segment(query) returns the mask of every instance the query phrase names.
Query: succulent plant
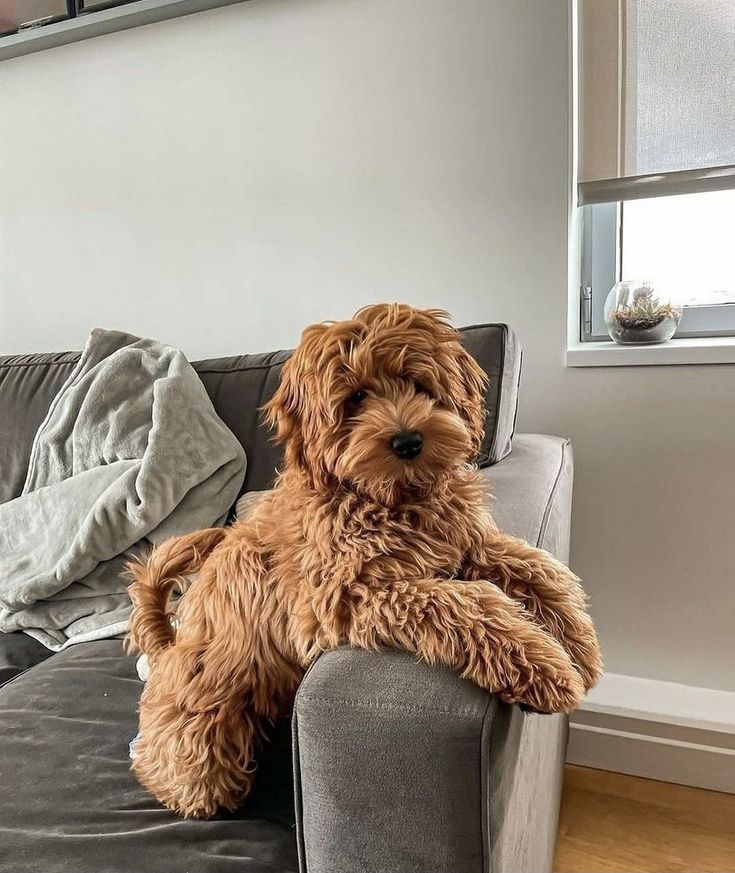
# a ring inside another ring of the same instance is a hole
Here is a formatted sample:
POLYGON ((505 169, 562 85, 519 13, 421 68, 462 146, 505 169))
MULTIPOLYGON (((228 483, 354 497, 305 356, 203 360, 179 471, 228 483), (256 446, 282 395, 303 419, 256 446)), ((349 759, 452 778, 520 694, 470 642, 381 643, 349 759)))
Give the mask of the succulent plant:
POLYGON ((621 328, 628 330, 643 330, 653 328, 669 317, 677 318, 679 313, 678 308, 669 303, 660 303, 658 299, 654 297, 654 292, 652 287, 644 285, 636 289, 633 295, 633 300, 630 306, 621 307, 612 312, 612 317, 621 328))

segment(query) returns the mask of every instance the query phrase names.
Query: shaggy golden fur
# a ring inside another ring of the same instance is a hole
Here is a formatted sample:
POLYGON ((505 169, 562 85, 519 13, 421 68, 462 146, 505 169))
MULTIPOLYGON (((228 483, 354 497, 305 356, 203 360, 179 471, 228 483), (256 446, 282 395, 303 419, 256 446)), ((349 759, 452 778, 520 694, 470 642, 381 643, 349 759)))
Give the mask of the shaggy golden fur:
POLYGON ((546 712, 571 711, 600 675, 601 664, 596 637, 577 578, 550 555, 498 530, 491 519, 481 477, 470 464, 483 439, 483 374, 441 311, 422 311, 398 304, 369 306, 348 321, 310 326, 283 371, 280 386, 265 411, 285 449, 285 464, 274 489, 263 498, 249 520, 176 538, 157 548, 146 564, 132 565, 130 646, 149 655, 151 672, 140 702, 140 733, 133 768, 140 781, 166 805, 187 816, 210 817, 220 808, 236 808, 252 786, 254 753, 269 721, 289 710, 305 668, 323 651, 343 644, 372 649, 384 644, 413 652, 430 663, 446 664, 506 701, 546 712), (395 435, 419 432, 424 439, 419 456, 401 459, 392 446, 395 435), (168 593, 198 571, 198 580, 182 597, 175 631, 167 611, 168 593))

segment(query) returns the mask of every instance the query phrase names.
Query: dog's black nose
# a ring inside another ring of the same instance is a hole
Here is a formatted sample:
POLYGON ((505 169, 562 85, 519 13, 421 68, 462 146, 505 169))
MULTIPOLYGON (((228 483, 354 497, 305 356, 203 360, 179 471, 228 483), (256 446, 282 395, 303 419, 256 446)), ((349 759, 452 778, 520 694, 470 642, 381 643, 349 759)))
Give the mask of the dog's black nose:
POLYGON ((423 438, 421 433, 417 431, 403 432, 396 435, 391 439, 391 447, 396 456, 402 459, 408 460, 416 458, 422 450, 423 438))

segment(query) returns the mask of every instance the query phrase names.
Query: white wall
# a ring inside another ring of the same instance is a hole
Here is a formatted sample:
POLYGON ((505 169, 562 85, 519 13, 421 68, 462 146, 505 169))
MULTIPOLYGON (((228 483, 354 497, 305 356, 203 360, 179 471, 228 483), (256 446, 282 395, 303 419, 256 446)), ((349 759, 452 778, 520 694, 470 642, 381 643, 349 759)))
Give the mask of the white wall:
POLYGON ((568 133, 568 12, 566 0, 255 0, 2 63, 0 69, 0 352, 79 348, 89 327, 98 324, 161 336, 196 357, 293 345, 302 326, 312 320, 343 316, 370 300, 395 299, 450 308, 459 323, 504 319, 516 328, 526 349, 520 428, 572 435, 577 464, 572 563, 587 582, 611 671, 735 690, 733 655, 735 538, 730 527, 735 483, 733 372, 731 366, 568 370, 564 368, 567 262, 568 133))

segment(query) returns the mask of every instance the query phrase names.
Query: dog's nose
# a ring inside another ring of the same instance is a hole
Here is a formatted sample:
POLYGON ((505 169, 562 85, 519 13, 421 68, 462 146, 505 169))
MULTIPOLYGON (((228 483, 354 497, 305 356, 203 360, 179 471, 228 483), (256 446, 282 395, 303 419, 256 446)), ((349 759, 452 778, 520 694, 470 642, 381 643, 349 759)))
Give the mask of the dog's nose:
POLYGON ((417 431, 399 433, 392 438, 390 443, 393 451, 396 456, 402 459, 408 460, 416 458, 422 450, 423 438, 421 433, 417 431))

